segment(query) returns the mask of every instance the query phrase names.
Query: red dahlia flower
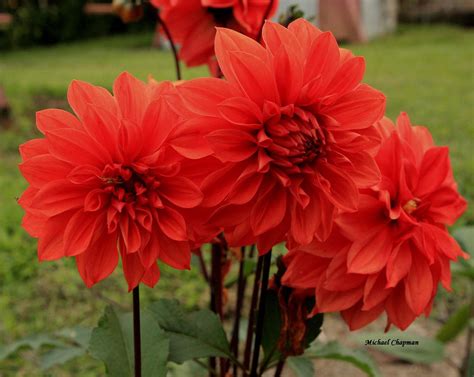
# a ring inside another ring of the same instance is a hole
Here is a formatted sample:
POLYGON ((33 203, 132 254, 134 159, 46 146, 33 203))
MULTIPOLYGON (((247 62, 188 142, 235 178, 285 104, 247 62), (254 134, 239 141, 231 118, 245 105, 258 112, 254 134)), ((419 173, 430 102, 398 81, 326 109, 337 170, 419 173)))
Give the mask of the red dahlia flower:
POLYGON ((146 85, 125 72, 114 83, 114 97, 105 89, 74 80, 68 90, 68 101, 78 118, 65 111, 54 109, 37 112, 37 126, 44 138, 31 140, 19 147, 23 160, 20 170, 30 185, 19 201, 26 212, 22 225, 30 234, 38 239, 38 255, 40 260, 51 260, 74 255, 81 276, 88 287, 107 277, 116 268, 121 253, 124 274, 131 290, 141 282, 153 286, 159 279, 158 259, 177 269, 189 269, 190 251, 186 221, 181 212, 185 209, 196 207, 202 200, 202 193, 192 181, 179 173, 183 160, 167 143, 168 136, 175 131, 179 118, 168 106, 165 95, 171 84, 146 85))
POLYGON ((287 232, 296 243, 307 245, 315 236, 324 241, 330 233, 336 210, 356 210, 359 196, 358 188, 371 186, 379 181, 379 173, 372 155, 380 142, 380 137, 373 125, 383 116, 385 101, 383 94, 360 82, 364 73, 364 60, 340 48, 330 32, 323 33, 307 21, 301 19, 291 23, 288 30, 277 23, 267 22, 263 31, 264 47, 248 37, 231 30, 219 29, 216 38, 216 56, 227 81, 211 78, 197 79, 182 84, 178 88, 189 109, 197 114, 190 123, 203 134, 199 156, 197 140, 193 152, 183 154, 193 159, 211 153, 223 163, 223 167, 217 170, 203 181, 202 189, 205 193, 204 205, 209 207, 220 206, 209 221, 224 227, 230 246, 240 246, 257 242, 260 253, 268 251, 273 245, 284 240, 287 232))
POLYGON ((418 126, 412 127, 407 115, 402 113, 398 119, 396 129, 391 123, 383 122, 393 133, 383 130, 387 135, 376 158, 382 177, 380 184, 362 191, 359 212, 341 214, 337 221, 337 226, 328 241, 321 243, 316 240, 304 247, 294 247, 285 258, 288 269, 283 281, 288 285, 303 288, 316 287, 317 312, 340 311, 351 330, 359 329, 374 320, 385 311, 388 317, 387 330, 391 323, 404 331, 420 314, 429 315, 439 282, 450 291, 450 262, 460 256, 467 257, 445 227, 454 223, 466 209, 466 202, 459 194, 452 173, 447 147, 435 147, 428 129, 418 126))
POLYGON ((189 66, 193 66, 210 63, 214 53, 214 39, 216 26, 231 28, 254 38, 258 36, 264 17, 271 17, 277 9, 278 1, 274 0, 269 11, 271 0, 151 0, 152 4, 160 10, 160 16, 169 28, 174 42, 181 44, 180 57, 189 66))

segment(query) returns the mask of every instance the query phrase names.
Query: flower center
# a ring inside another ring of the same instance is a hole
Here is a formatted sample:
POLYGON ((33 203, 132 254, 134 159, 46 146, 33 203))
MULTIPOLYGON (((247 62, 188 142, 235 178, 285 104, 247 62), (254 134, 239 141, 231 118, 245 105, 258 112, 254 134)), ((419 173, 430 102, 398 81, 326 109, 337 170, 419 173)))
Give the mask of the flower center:
POLYGON ((233 16, 233 9, 232 7, 222 8, 208 7, 207 10, 213 17, 215 22, 218 26, 224 26, 224 27, 232 20, 233 16))
POLYGON ((102 177, 105 187, 104 189, 112 194, 112 202, 116 204, 121 203, 123 205, 127 203, 135 203, 143 205, 150 205, 156 208, 164 207, 155 189, 161 184, 152 175, 148 174, 146 170, 138 171, 132 167, 124 166, 120 164, 107 165, 103 171, 102 177))
POLYGON ((420 202, 420 199, 416 198, 413 198, 406 202, 402 208, 406 213, 411 215, 414 211, 416 211, 420 202))
POLYGON ((265 132, 271 138, 272 142, 267 148, 267 152, 273 159, 275 164, 282 166, 288 172, 300 172, 303 166, 310 164, 320 157, 324 156, 326 145, 326 137, 316 118, 312 113, 300 109, 291 114, 283 115, 278 119, 271 119, 265 125, 265 132))

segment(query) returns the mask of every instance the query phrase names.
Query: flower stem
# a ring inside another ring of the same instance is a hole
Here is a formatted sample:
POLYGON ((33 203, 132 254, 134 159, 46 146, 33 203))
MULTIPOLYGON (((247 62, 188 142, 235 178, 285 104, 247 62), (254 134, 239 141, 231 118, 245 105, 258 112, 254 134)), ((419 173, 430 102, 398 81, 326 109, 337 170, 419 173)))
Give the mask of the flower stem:
POLYGON ((178 54, 175 43, 174 42, 171 33, 166 24, 160 16, 159 12, 157 12, 157 20, 161 25, 166 36, 170 43, 174 58, 175 64, 176 76, 178 81, 183 79, 182 78, 181 71, 180 62, 178 54))
POLYGON ((284 367, 286 360, 285 358, 281 358, 278 362, 277 367, 275 372, 274 377, 280 377, 284 368, 284 367))
POLYGON ((133 289, 133 317, 134 339, 134 349, 135 371, 135 377, 141 377, 141 343, 140 320, 140 306, 139 289, 139 285, 133 289))
POLYGON ((245 349, 244 354, 244 377, 247 377, 250 364, 250 360, 251 354, 254 328, 255 314, 255 310, 258 304, 258 296, 263 264, 263 258, 258 258, 253 289, 250 306, 248 320, 248 325, 247 332, 245 349))
MULTIPOLYGON (((244 276, 245 258, 246 248, 242 246, 241 251, 241 259, 239 265, 237 292, 236 306, 234 323, 231 341, 231 350, 237 360, 239 351, 239 340, 240 322, 243 305, 243 301, 246 287, 246 280, 244 276)), ((237 374, 237 366, 238 365, 234 364, 233 371, 234 376, 238 375, 237 374)))
POLYGON ((268 288, 269 274, 271 262, 272 249, 268 253, 263 256, 259 256, 259 260, 263 259, 262 277, 258 311, 258 315, 255 333, 255 339, 253 351, 252 365, 250 375, 250 377, 257 377, 257 372, 259 361, 260 347, 263 334, 263 327, 265 314, 266 300, 266 295, 268 288))

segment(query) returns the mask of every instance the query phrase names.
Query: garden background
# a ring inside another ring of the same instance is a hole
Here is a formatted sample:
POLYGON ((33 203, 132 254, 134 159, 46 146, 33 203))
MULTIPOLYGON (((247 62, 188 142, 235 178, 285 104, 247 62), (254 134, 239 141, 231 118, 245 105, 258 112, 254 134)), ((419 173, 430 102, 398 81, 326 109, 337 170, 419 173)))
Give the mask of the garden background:
MULTIPOLYGON (((36 244, 21 227, 22 210, 15 201, 27 185, 16 168, 19 162, 18 145, 38 134, 34 126, 35 111, 49 107, 68 108, 65 97, 68 84, 74 78, 110 88, 114 78, 125 70, 144 80, 151 76, 158 80, 174 80, 174 68, 171 53, 152 46, 154 38, 153 17, 148 14, 139 25, 124 26, 112 14, 91 19, 91 28, 80 35, 86 39, 60 43, 62 38, 47 40, 47 45, 40 45, 41 40, 29 40, 23 35, 13 43, 5 42, 12 35, 4 25, 0 38, 4 43, 0 52, 0 81, 9 105, 9 116, 6 110, 0 120, 0 376, 95 376, 105 374, 101 363, 85 356, 48 368, 42 356, 48 349, 33 350, 26 346, 7 354, 7 345, 31 335, 30 340, 42 341, 39 335, 78 325, 94 326, 108 302, 128 303, 127 287, 119 272, 92 289, 86 289, 75 269, 73 260, 37 263, 36 244)), ((345 45, 366 58, 367 68, 364 81, 387 94, 387 113, 393 120, 400 109, 409 113, 413 123, 428 126, 438 145, 448 145, 459 189, 471 205, 457 226, 474 225, 474 157, 474 33, 469 27, 441 22, 401 23, 393 33, 375 38, 368 43, 345 45)), ((368 349, 377 362, 383 376, 458 376, 456 366, 461 365, 468 330, 459 329, 460 335, 447 342, 442 355, 436 341, 428 343, 431 359, 424 362, 402 355, 385 354, 373 349, 368 349)), ((143 300, 178 296, 190 309, 207 302, 209 294, 197 268, 187 272, 177 272, 164 268, 161 280, 156 289, 143 288, 143 300)), ((408 330, 409 334, 434 339, 439 329, 461 308, 468 303, 472 294, 472 281, 454 275, 454 294, 448 295, 441 289, 431 319, 421 318, 408 330)), ((328 315, 322 341, 344 338, 348 346, 368 350, 363 344, 367 332, 383 330, 381 321, 360 332, 351 335, 337 315, 328 315)), ((316 370, 325 369, 318 376, 364 375, 351 365, 330 361, 316 361, 316 370)), ((208 75, 206 67, 184 70, 184 79, 208 75)), ((463 229, 458 233, 472 245, 472 231, 463 229)), ((6 1, 0 11, 10 10, 11 2, 6 1)), ((67 13, 70 20, 80 16, 67 13)), ((74 30, 70 36, 63 39, 75 39, 74 30)), ((231 300, 234 292, 230 289, 229 294, 231 300)))

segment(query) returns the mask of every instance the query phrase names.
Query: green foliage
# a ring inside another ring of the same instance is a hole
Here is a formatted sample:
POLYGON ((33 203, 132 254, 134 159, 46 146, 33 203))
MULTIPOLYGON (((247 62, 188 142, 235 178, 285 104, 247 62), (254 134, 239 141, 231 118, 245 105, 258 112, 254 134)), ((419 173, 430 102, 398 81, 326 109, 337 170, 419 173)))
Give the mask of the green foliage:
POLYGON ((314 365, 311 359, 304 356, 299 356, 297 357, 289 357, 287 360, 287 364, 289 368, 294 372, 295 377, 302 377, 315 376, 315 372, 314 365))
POLYGON ((436 335, 436 339, 444 343, 450 342, 456 338, 469 323, 471 313, 470 304, 465 304, 458 309, 447 321, 438 331, 436 335))
MULTIPOLYGON (((115 377, 129 377, 133 375, 134 367, 134 357, 132 315, 129 313, 123 314, 118 312, 115 308, 108 306, 98 325, 94 330, 91 338, 89 350, 94 357, 101 360, 105 363, 107 369, 108 375, 115 377)), ((142 373, 144 377, 164 377, 167 373, 167 364, 170 342, 151 315, 146 311, 141 314, 142 356, 142 373)))
POLYGON ((453 235, 459 243, 463 249, 465 251, 470 254, 471 257, 467 260, 459 257, 458 263, 452 265, 452 271, 453 275, 458 276, 466 277, 474 282, 474 226, 467 226, 456 229, 453 233, 453 235))
POLYGON ((408 332, 393 331, 388 333, 362 333, 356 337, 362 341, 369 339, 374 339, 389 340, 389 342, 397 339, 401 341, 418 341, 418 345, 410 346, 384 345, 371 346, 377 350, 391 355, 403 360, 416 363, 428 364, 441 361, 444 355, 444 344, 438 340, 419 336, 408 332))
POLYGON ((178 363, 182 363, 188 360, 214 356, 232 358, 230 347, 221 323, 216 315, 209 310, 201 310, 187 313, 179 303, 175 300, 167 300, 163 299, 155 302, 150 305, 149 309, 155 319, 159 325, 165 332, 170 340, 170 353, 169 360, 178 363))
POLYGON ((372 359, 367 353, 360 350, 354 350, 346 347, 335 341, 333 341, 326 344, 315 344, 305 353, 305 357, 317 359, 327 359, 338 360, 350 363, 364 372, 371 377, 379 377, 380 374, 376 365, 372 359))

